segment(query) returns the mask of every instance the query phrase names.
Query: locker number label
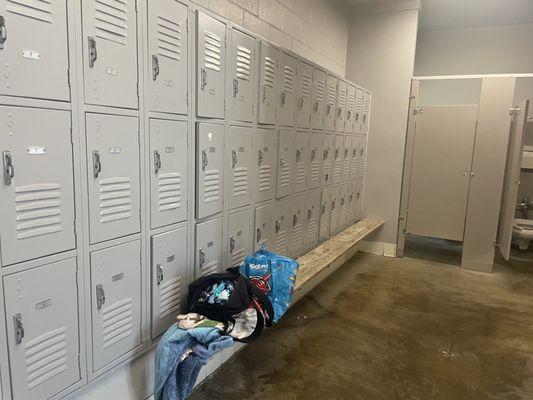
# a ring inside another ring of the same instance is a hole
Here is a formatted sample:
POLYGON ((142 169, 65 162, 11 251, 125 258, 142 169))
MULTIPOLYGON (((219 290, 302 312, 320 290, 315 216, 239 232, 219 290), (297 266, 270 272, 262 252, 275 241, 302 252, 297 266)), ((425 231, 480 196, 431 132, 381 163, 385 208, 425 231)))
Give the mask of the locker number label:
POLYGON ((45 309, 53 305, 53 301, 52 298, 48 298, 48 299, 36 303, 35 308, 36 310, 40 310, 45 309))
POLYGON ((209 153, 215 153, 216 151, 216 147, 212 146, 210 147, 209 148, 209 153))
POLYGON ((165 150, 166 153, 174 153, 175 149, 174 147, 166 147, 165 150))
POLYGON ((28 49, 22 49, 22 56, 25 58, 33 60, 40 60, 41 58, 41 56, 39 52, 34 50, 28 49))
POLYGON ((124 277, 124 273, 121 273, 113 275, 111 279, 112 279, 112 282, 115 282, 123 279, 124 277))
POLYGON ((122 152, 122 148, 118 146, 113 146, 115 147, 109 147, 108 150, 110 154, 120 154, 122 152))
POLYGON ((28 154, 31 155, 42 155, 46 153, 46 148, 42 146, 28 146, 27 151, 28 154))
POLYGON ((211 241, 207 243, 207 246, 208 248, 213 247, 214 243, 215 242, 211 241))

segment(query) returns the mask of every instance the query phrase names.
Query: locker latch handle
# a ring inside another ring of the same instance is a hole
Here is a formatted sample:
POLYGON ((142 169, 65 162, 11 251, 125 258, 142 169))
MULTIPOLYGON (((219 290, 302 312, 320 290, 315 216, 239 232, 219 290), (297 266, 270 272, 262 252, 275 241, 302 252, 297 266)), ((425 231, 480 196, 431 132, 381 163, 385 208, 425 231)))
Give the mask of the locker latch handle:
POLYGON ((205 170, 208 165, 208 156, 206 150, 202 150, 202 170, 205 170))
POLYGON ((204 90, 207 85, 207 71, 205 68, 201 68, 200 72, 201 74, 201 90, 204 90))
POLYGON ((312 215, 312 210, 310 209, 308 209, 307 214, 307 220, 309 221, 311 219, 312 215))
POLYGON ((160 73, 159 61, 157 55, 152 55, 152 73, 153 81, 156 81, 158 76, 160 73))
POLYGON ((157 285, 160 285, 161 283, 164 279, 164 272, 163 268, 161 264, 157 264, 156 270, 157 278, 157 285))
POLYGON ((14 173, 13 158, 10 151, 6 150, 2 152, 3 163, 4 175, 4 181, 6 185, 11 185, 14 177, 14 173))
POLYGON ((326 106, 326 115, 329 115, 331 111, 331 106, 332 105, 328 104, 326 106))
POLYGON ((318 112, 319 102, 317 101, 315 101, 313 109, 313 113, 317 113, 318 112))
POLYGON ((7 29, 5 19, 6 18, 2 15, 0 15, 0 49, 2 49, 4 48, 4 44, 7 40, 7 29))
POLYGON ((323 159, 326 160, 328 158, 329 150, 330 149, 324 149, 323 155, 323 159))
POLYGON ((153 152, 154 162, 154 173, 157 175, 162 166, 161 156, 159 151, 158 150, 154 150, 153 152))
POLYGON ((281 225, 280 221, 276 221, 275 224, 275 230, 276 234, 280 232, 279 231, 281 230, 281 225))
POLYGON ((355 121, 358 122, 360 117, 360 113, 358 112, 356 112, 355 115, 355 121))
POLYGON ((342 108, 340 107, 338 107, 337 112, 337 119, 341 119, 340 118, 342 114, 342 108))
POLYGON ((229 249, 230 253, 233 253, 234 249, 235 251, 236 242, 234 238, 232 237, 230 237, 229 249))
POLYGON ((335 150, 335 159, 337 160, 339 157, 339 150, 337 147, 335 150))
POLYGON ((204 250, 200 248, 198 251, 199 251, 199 266, 202 267, 205 263, 206 254, 204 250))
POLYGON ((235 167, 237 164, 238 160, 237 156, 237 152, 234 150, 232 150, 232 168, 236 168, 235 167))
POLYGON ((357 192, 357 200, 359 200, 361 196, 361 193, 359 192, 357 192))
POLYGON ((343 198, 345 197, 341 198, 341 207, 344 206, 345 202, 345 198, 343 198))
POLYGON ((236 98, 239 91, 239 82, 237 78, 234 78, 233 81, 233 97, 236 98))
POLYGON ((302 97, 299 98, 298 107, 300 110, 303 109, 304 98, 302 97))
POLYGON ((257 244, 261 239, 262 235, 262 232, 260 228, 257 228, 256 231, 256 240, 257 244))
POLYGON ((351 120, 352 111, 350 110, 348 110, 347 113, 347 119, 350 120, 351 120))
POLYGON ((364 153, 364 148, 361 148, 360 151, 360 157, 363 157, 364 153))
POLYGON ((281 106, 284 107, 285 107, 286 101, 286 94, 287 93, 283 92, 281 94, 281 106))
POLYGON ((352 152, 352 157, 355 158, 357 157, 357 148, 354 148, 352 152))
POLYGON ((302 151, 301 149, 297 149, 296 154, 296 162, 300 162, 301 161, 302 151))
POLYGON ((105 291, 102 284, 98 284, 97 286, 96 284, 96 297, 97 309, 100 310, 105 303, 106 301, 106 296, 105 291))
POLYGON ((349 201, 350 203, 353 202, 353 198, 354 198, 353 194, 350 194, 349 201))
POLYGON ((367 114, 365 114, 367 113, 363 114, 363 123, 366 124, 367 122, 367 114))
POLYGON ((22 343, 25 334, 23 324, 22 317, 20 313, 18 313, 13 316, 14 331, 15 337, 15 343, 18 344, 22 343))
POLYGON ((96 42, 94 38, 94 37, 89 36, 88 39, 88 47, 89 67, 93 68, 98 56, 96 46, 96 42))
POLYGON ((264 157, 263 152, 262 150, 258 150, 258 165, 261 165, 264 157))
POLYGON ((321 210, 321 214, 324 215, 325 215, 327 210, 326 208, 326 204, 322 204, 321 210))
POLYGON ((93 163, 93 175, 96 179, 98 177, 102 169, 101 166, 101 161, 100 154, 98 150, 94 150, 92 151, 93 163))
POLYGON ((331 209, 334 210, 336 206, 336 202, 334 199, 331 203, 332 206, 331 209))
POLYGON ((348 158, 349 154, 349 149, 346 148, 344 151, 344 157, 345 159, 348 158))
POLYGON ((298 218, 296 214, 293 214, 293 227, 297 225, 298 221, 298 218))
POLYGON ((316 157, 316 148, 313 148, 311 151, 311 161, 314 161, 316 157))

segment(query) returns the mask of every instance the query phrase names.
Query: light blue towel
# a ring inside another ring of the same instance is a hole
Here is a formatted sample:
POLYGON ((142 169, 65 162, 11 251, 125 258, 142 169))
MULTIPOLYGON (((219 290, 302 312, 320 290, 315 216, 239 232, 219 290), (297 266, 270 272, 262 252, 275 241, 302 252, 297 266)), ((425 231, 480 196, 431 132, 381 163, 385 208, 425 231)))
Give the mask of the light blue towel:
POLYGON ((213 355, 225 348, 233 346, 233 338, 223 334, 219 329, 210 327, 185 330, 178 328, 177 324, 173 324, 162 337, 157 347, 155 357, 155 381, 154 394, 155 400, 183 400, 187 398, 194 387, 201 369, 213 355))

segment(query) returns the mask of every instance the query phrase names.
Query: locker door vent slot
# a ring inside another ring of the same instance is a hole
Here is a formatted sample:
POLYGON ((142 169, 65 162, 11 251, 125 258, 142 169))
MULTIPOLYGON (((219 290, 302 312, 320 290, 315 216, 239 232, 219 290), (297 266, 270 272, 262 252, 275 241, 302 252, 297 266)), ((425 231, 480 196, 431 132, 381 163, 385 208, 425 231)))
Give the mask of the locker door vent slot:
MULTIPOLYGON (((265 87, 274 88, 275 84, 276 70, 276 64, 275 60, 269 57, 265 57, 264 62, 264 67, 263 86, 265 87)), ((263 103, 266 99, 265 96, 267 95, 264 91, 263 103)))
POLYGON ((101 179, 99 183, 100 189, 100 202, 99 206, 100 210, 100 222, 105 223, 130 218, 132 215, 132 210, 131 206, 132 202, 131 179, 126 177, 113 177, 111 178, 101 179))
POLYGON ((48 0, 7 0, 6 9, 7 11, 17 15, 33 19, 39 21, 47 23, 53 23, 52 14, 53 16, 52 2, 48 0))
POLYGON ((131 297, 116 302, 107 307, 103 308, 102 312, 103 324, 103 348, 105 349, 130 336, 133 332, 133 300, 131 297))
POLYGON ((162 320, 167 318, 174 314, 178 313, 181 305, 182 297, 182 281, 180 275, 160 285, 160 319, 162 320))
POLYGON ((210 69, 217 72, 221 71, 221 54, 222 38, 213 32, 205 31, 204 36, 204 66, 206 69, 210 69))
POLYGON ((96 33, 96 37, 123 45, 127 45, 127 38, 128 22, 127 13, 128 13, 126 1, 107 0, 98 0, 94 2, 94 25, 96 33))
MULTIPOLYGON (((251 50, 243 46, 239 45, 237 48, 237 62, 236 75, 237 79, 248 81, 250 80, 251 56, 251 50)), ((238 91, 238 80, 237 82, 237 93, 238 91)))
POLYGON ((157 20, 157 47, 158 55, 172 59, 172 60, 181 61, 182 29, 182 23, 171 20, 168 16, 163 17, 158 15, 157 20))
POLYGON ((158 176, 158 211, 167 211, 181 207, 182 188, 181 183, 181 173, 166 173, 158 176))

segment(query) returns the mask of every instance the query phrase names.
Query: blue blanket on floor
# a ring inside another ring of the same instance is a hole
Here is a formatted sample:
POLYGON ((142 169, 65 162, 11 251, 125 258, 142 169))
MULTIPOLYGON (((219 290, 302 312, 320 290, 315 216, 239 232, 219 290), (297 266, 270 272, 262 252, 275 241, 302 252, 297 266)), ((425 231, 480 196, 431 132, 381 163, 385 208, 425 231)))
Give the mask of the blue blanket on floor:
POLYGON ((187 398, 194 387, 201 369, 213 355, 225 348, 231 347, 233 343, 233 338, 222 334, 218 328, 197 328, 186 330, 178 328, 177 324, 173 324, 162 337, 157 347, 155 357, 155 379, 154 396, 155 400, 183 400, 187 398))

